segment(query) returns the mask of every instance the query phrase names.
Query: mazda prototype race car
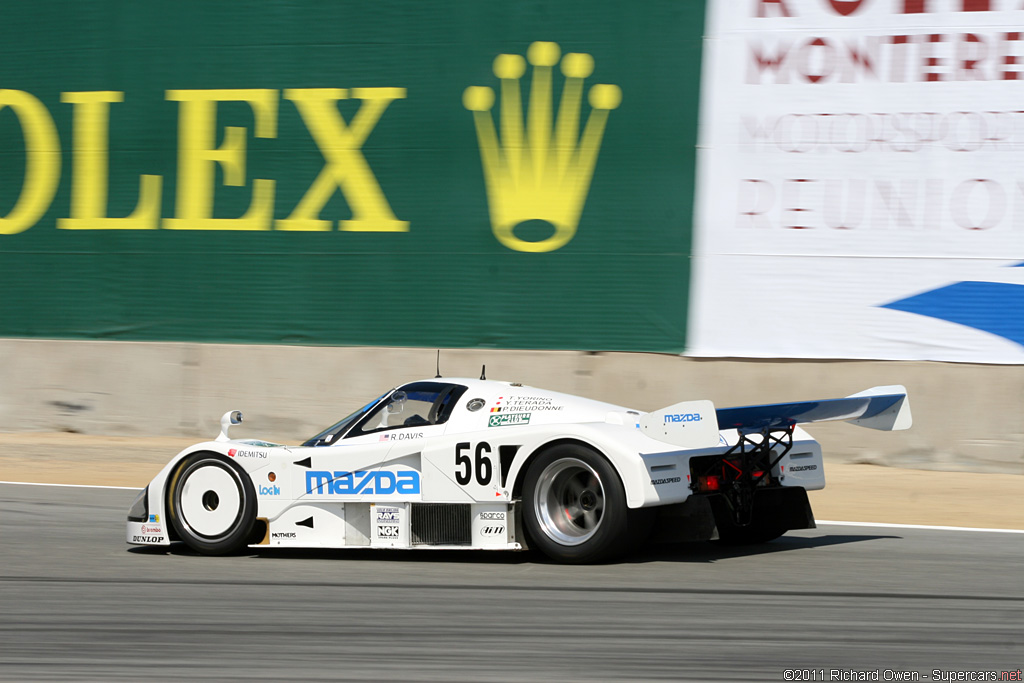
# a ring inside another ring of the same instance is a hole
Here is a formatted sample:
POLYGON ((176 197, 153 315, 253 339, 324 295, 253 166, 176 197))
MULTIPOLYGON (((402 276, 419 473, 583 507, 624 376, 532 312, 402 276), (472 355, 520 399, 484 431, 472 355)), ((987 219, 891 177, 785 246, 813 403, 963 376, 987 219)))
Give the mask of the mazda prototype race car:
POLYGON ((128 515, 127 543, 162 547, 178 540, 202 554, 223 554, 247 546, 420 549, 424 548, 514 550, 533 546, 557 561, 579 563, 610 559, 647 539, 670 541, 719 539, 736 543, 765 542, 793 529, 815 527, 806 492, 825 487, 821 447, 798 424, 836 419, 879 430, 907 429, 912 421, 904 387, 877 387, 846 398, 717 409, 708 401, 682 402, 651 413, 502 381, 436 378, 406 384, 387 392, 297 447, 228 437, 229 428, 243 419, 237 410, 224 414, 217 439, 195 445, 176 455, 135 500, 128 515))

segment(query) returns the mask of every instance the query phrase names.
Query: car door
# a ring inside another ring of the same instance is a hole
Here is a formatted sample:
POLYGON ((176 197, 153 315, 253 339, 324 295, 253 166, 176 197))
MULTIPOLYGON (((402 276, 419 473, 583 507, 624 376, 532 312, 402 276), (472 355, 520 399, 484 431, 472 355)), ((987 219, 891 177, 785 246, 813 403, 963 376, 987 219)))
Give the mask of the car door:
POLYGON ((305 474, 305 494, 310 498, 349 502, 365 502, 397 500, 420 500, 422 473, 419 454, 424 446, 444 433, 445 423, 453 405, 466 387, 440 382, 416 382, 399 388, 370 411, 334 445, 318 448, 312 457, 316 462, 305 474))

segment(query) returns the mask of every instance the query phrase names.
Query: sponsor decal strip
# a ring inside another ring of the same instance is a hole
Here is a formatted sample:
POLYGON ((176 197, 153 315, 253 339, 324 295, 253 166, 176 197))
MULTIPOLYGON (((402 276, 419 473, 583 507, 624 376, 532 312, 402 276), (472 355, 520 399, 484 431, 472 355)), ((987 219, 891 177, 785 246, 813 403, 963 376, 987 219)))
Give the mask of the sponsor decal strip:
POLYGON ((682 414, 668 414, 664 415, 664 424, 683 422, 698 422, 702 420, 700 413, 684 413, 682 414))
POLYGON ((133 535, 132 539, 132 543, 147 544, 153 544, 162 543, 164 539, 163 536, 135 535, 133 535))
POLYGON ((269 456, 267 451, 247 450, 241 450, 232 448, 227 452, 230 457, 265 459, 269 456))
POLYGON ((501 414, 493 415, 489 418, 488 427, 504 426, 511 425, 527 424, 530 420, 530 413, 523 413, 507 414, 501 414))

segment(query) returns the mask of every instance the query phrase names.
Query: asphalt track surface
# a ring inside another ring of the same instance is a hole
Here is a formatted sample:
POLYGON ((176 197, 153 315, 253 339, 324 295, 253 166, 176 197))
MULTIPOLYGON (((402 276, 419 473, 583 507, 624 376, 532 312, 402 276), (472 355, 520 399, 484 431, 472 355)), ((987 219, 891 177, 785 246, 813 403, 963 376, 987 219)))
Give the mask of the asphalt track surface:
POLYGON ((531 553, 261 550, 225 557, 201 557, 180 546, 165 550, 131 548, 124 543, 124 521, 134 490, 0 485, 0 680, 293 680, 512 681, 695 680, 783 681, 786 669, 831 670, 906 671, 932 676, 933 671, 1015 671, 1024 664, 1024 534, 828 526, 792 534, 755 549, 729 549, 711 543, 656 547, 621 563, 580 567, 555 565, 531 553))

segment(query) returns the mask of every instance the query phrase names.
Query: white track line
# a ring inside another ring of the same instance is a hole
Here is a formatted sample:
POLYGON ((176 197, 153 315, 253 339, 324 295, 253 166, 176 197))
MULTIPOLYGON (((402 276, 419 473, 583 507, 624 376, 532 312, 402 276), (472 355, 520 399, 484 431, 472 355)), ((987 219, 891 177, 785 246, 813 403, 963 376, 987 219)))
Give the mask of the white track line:
MULTIPOLYGON (((1024 530, 1008 529, 984 528, 907 524, 820 520, 816 520, 816 524, 825 525, 882 528, 911 529, 953 531, 999 533, 1024 534, 1024 530)), ((0 481, 0 484, 35 486, 43 486, 66 487, 129 490, 142 490, 138 487, 67 484, 54 484, 44 483, 0 481)))
POLYGON ((817 524, 824 525, 887 528, 908 529, 936 530, 949 531, 982 532, 1024 534, 1024 530, 1010 529, 984 528, 907 524, 864 522, 817 520, 816 520, 817 524))
POLYGON ((130 490, 141 490, 141 487, 108 486, 98 485, 61 484, 47 483, 24 482, 0 481, 0 484, 36 486, 72 487, 81 488, 113 489, 130 490))

